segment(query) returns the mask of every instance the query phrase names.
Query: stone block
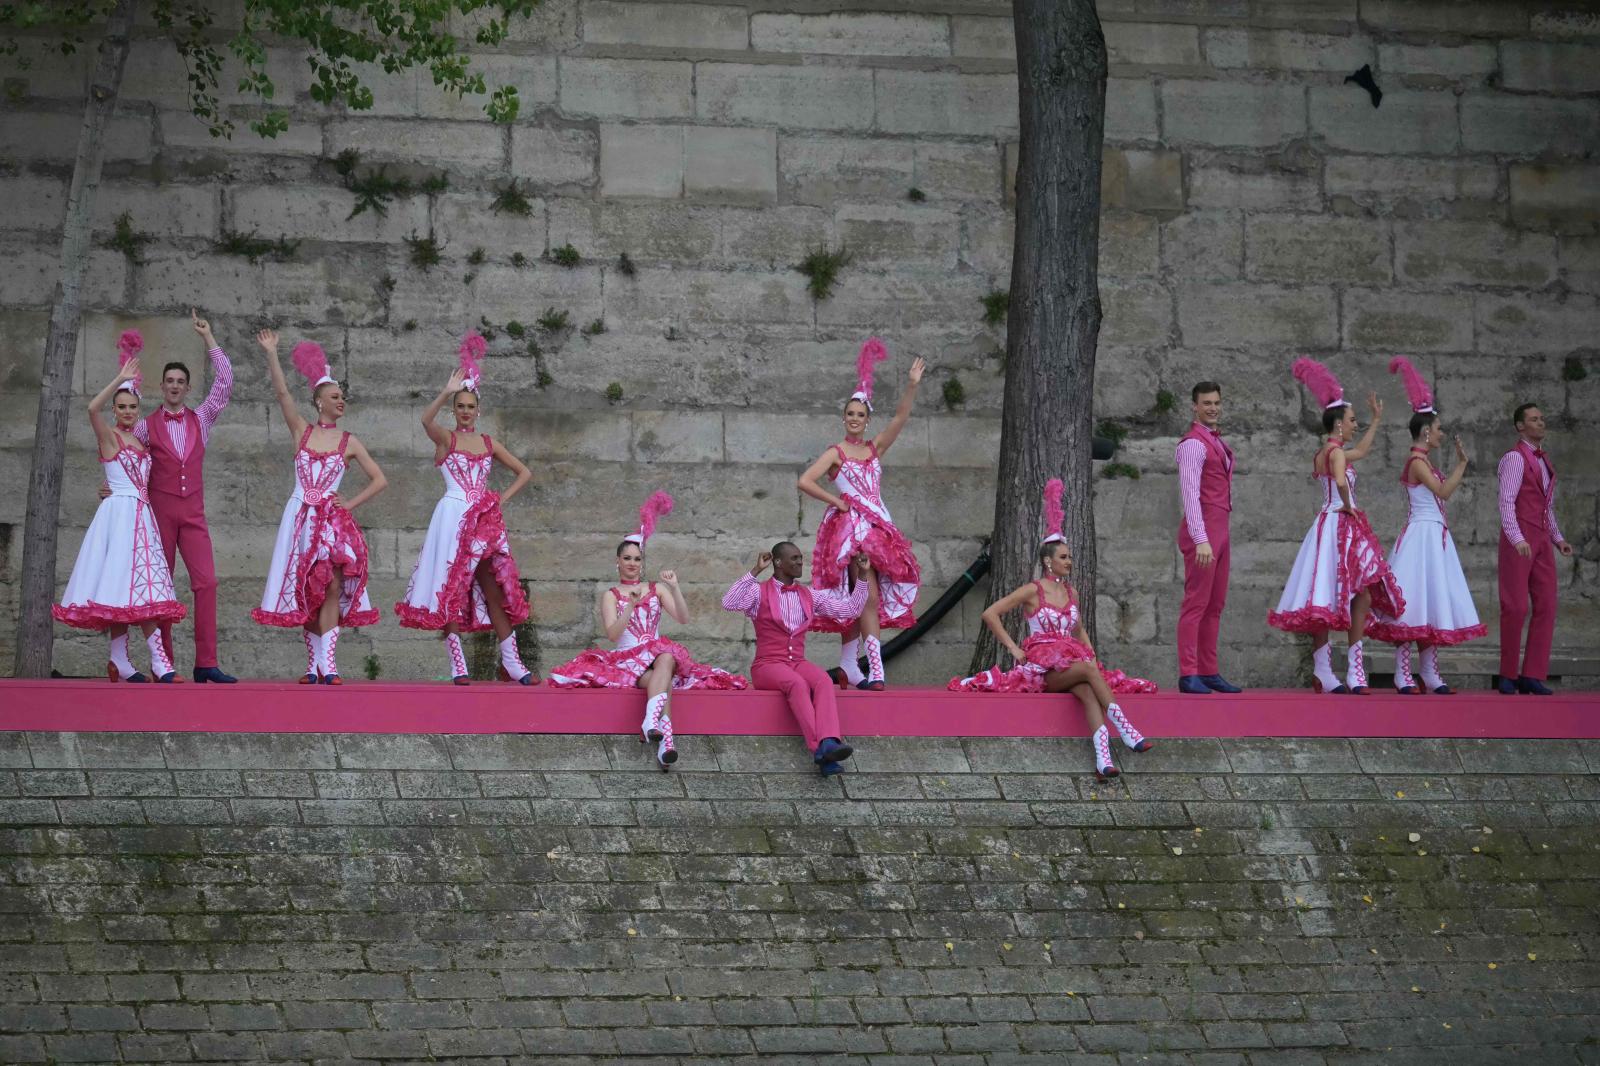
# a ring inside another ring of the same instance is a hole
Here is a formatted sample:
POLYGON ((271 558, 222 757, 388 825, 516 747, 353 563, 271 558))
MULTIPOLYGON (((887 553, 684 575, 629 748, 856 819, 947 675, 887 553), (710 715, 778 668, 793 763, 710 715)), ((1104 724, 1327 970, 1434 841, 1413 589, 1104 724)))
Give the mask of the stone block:
POLYGON ((1329 196, 1344 197, 1365 208, 1391 209, 1402 206, 1469 201, 1493 202, 1499 193, 1500 169, 1492 164, 1446 159, 1393 158, 1365 156, 1332 156, 1324 166, 1324 182, 1329 196))
POLYGON ((1559 6, 1544 10, 1536 10, 1531 13, 1530 28, 1536 36, 1559 39, 1600 39, 1600 13, 1587 11, 1580 5, 1559 6))
MULTIPOLYGON (((70 163, 75 155, 82 115, 81 110, 68 113, 51 113, 8 110, 5 121, 0 124, 0 155, 15 164, 35 162, 70 163)), ((111 117, 104 135, 104 159, 106 163, 150 161, 155 153, 152 121, 144 115, 122 113, 111 117)))
POLYGON ((721 231, 717 243, 716 257, 724 263, 763 266, 769 269, 781 269, 799 262, 812 250, 831 243, 832 219, 828 212, 817 207, 771 207, 760 210, 735 210, 721 212, 721 231))
POLYGON ((1178 324, 1184 345, 1231 347, 1263 345, 1302 348, 1332 348, 1338 344, 1336 302, 1330 290, 1318 287, 1289 289, 1266 285, 1232 284, 1187 284, 1178 289, 1178 324))
POLYGON ((1107 148, 1102 157, 1101 186, 1102 208, 1127 208, 1131 210, 1180 211, 1184 208, 1183 174, 1183 157, 1181 153, 1161 150, 1116 149, 1107 148))
MULTIPOLYGON (((1113 77, 1107 79, 1104 132, 1107 142, 1152 141, 1160 139, 1160 128, 1157 116, 1155 87, 1149 80, 1113 77)), ((1015 117, 1009 128, 1014 128, 1015 117)))
POLYGON ((1512 216, 1519 225, 1552 230, 1559 233, 1592 233, 1600 230, 1600 197, 1596 191, 1600 186, 1600 166, 1577 164, 1545 164, 1512 164, 1509 170, 1509 180, 1512 216))
POLYGON ((1556 243, 1553 237, 1519 231, 1490 222, 1437 222, 1398 223, 1395 230, 1396 264, 1400 278, 1432 284, 1484 284, 1540 287, 1554 278, 1556 270, 1556 243))
MULTIPOLYGON (((26 239, 0 238, 0 256, 7 265, 6 271, 0 272, 0 306, 11 308, 49 308, 59 275, 60 259, 59 242, 47 240, 43 245, 26 239)), ((126 280, 130 272, 127 259, 120 253, 109 250, 96 250, 91 252, 83 290, 86 307, 96 309, 123 306, 126 301, 126 280)))
POLYGON ((366 242, 399 245, 408 234, 428 232, 428 207, 425 197, 403 197, 392 202, 383 215, 371 210, 350 218, 355 198, 346 190, 314 185, 301 186, 243 186, 230 190, 225 224, 241 233, 253 231, 270 240, 283 235, 292 239, 366 242))
POLYGON ((1600 90, 1600 47, 1586 44, 1523 40, 1503 40, 1499 45, 1502 88, 1517 91, 1546 92, 1561 94, 1595 93, 1600 90))
POLYGON ((559 61, 560 109, 569 117, 585 116, 641 119, 688 118, 694 114, 694 66, 686 62, 659 60, 582 58, 564 55, 559 61))
POLYGON ((1487 354, 1512 353, 1549 353, 1561 355, 1594 345, 1596 315, 1600 310, 1600 302, 1593 297, 1576 294, 1561 296, 1520 294, 1482 296, 1473 303, 1478 336, 1478 350, 1487 354))
POLYGON ((694 50, 746 50, 750 46, 747 10, 740 7, 701 4, 612 2, 608 0, 586 0, 582 7, 583 15, 582 36, 586 44, 623 45, 694 50))
POLYGON ((1175 276, 1209 280, 1237 279, 1242 276, 1244 245, 1243 215, 1234 211, 1191 211, 1161 225, 1160 238, 1162 266, 1175 276))
POLYGON ((835 228, 840 242, 851 251, 854 263, 864 266, 954 269, 961 236, 958 216, 935 208, 917 205, 852 206, 840 207, 835 216, 835 228))
POLYGON ((296 261, 277 263, 261 273, 263 305, 282 318, 352 325, 378 325, 387 314, 383 292, 374 280, 382 276, 387 264, 385 253, 335 250, 333 254, 319 255, 309 259, 303 250, 296 261))
POLYGON ((832 207, 840 200, 880 199, 902 200, 917 181, 915 147, 906 141, 782 134, 778 142, 779 180, 786 202, 832 207))
POLYGON ((1473 345, 1471 298, 1465 295, 1350 288, 1343 294, 1344 347, 1381 351, 1472 351, 1473 345))
POLYGON ((695 118, 717 124, 745 124, 819 130, 869 129, 873 122, 873 71, 863 69, 834 67, 800 67, 713 63, 698 64, 695 79, 695 118))
POLYGON ((263 266, 238 257, 214 255, 192 255, 178 250, 149 252, 144 262, 136 268, 134 288, 136 295, 133 306, 142 311, 185 311, 195 303, 197 280, 203 278, 206 305, 213 315, 247 316, 260 313, 264 307, 263 266))
POLYGON ((260 136, 243 123, 236 121, 232 136, 225 139, 212 136, 208 126, 188 111, 161 111, 156 115, 164 156, 181 156, 187 161, 193 157, 189 153, 207 153, 208 157, 223 158, 243 156, 321 157, 323 149, 322 123, 303 118, 293 121, 287 130, 271 138, 260 136))
POLYGON ((970 15, 955 15, 951 17, 952 51, 954 56, 1016 61, 1016 49, 1013 22, 1010 17, 989 17, 970 15))
POLYGON ((650 320, 682 327, 691 323, 719 326, 731 323, 800 324, 812 321, 812 302, 805 289, 805 277, 790 269, 769 275, 701 270, 643 271, 629 285, 607 293, 607 311, 625 317, 641 315, 650 320))
POLYGON ((1460 141, 1457 128, 1456 97, 1450 92, 1385 91, 1381 107, 1374 109, 1366 95, 1347 86, 1313 87, 1310 91, 1311 132, 1336 149, 1369 154, 1416 154, 1449 155, 1457 151, 1460 141))
POLYGON ((683 191, 683 126, 665 126, 603 125, 600 129, 600 177, 602 194, 609 197, 632 197, 679 198, 683 191))
POLYGON ((1103 281, 1101 287, 1103 314, 1101 337, 1107 345, 1146 347, 1164 346, 1171 340, 1173 321, 1173 301, 1170 293, 1156 282, 1115 282, 1103 281))
MULTIPOLYGON (((432 198, 430 218, 433 234, 440 243, 442 252, 453 260, 464 260, 475 249, 482 248, 494 256, 494 262, 505 264, 513 253, 520 251, 531 260, 537 260, 547 247, 547 205, 543 199, 530 199, 528 215, 494 211, 489 197, 462 193, 444 193, 432 198)), ((434 269, 454 271, 456 265, 452 263, 434 269)), ((462 263, 461 277, 470 270, 462 263)), ((425 228, 413 232, 424 235, 429 231, 425 228)))
POLYGON ((1362 24, 1380 30, 1414 33, 1438 32, 1455 35, 1486 36, 1524 33, 1528 26, 1528 10, 1520 5, 1496 3, 1491 0, 1369 0, 1361 5, 1362 24))
POLYGON ((1305 89, 1297 85, 1171 80, 1161 83, 1163 140, 1172 144, 1203 144, 1257 148, 1276 146, 1306 133, 1305 89))
POLYGON ((325 128, 325 146, 329 158, 351 149, 360 152, 363 164, 415 163, 421 160, 447 160, 451 171, 503 172, 508 160, 509 130, 499 125, 405 118, 393 120, 379 119, 347 119, 329 122, 325 128))
POLYGON ((1156 274, 1159 266, 1159 229, 1156 219, 1151 215, 1112 210, 1102 212, 1100 227, 1099 271, 1102 276, 1117 277, 1131 277, 1156 274))
POLYGON ((1600 294, 1600 236, 1570 236, 1561 238, 1559 249, 1559 257, 1561 268, 1560 277, 1568 287, 1580 292, 1600 294))
POLYGON ((1321 187, 1316 175, 1293 170, 1279 169, 1253 161, 1237 160, 1231 165, 1190 164, 1189 207, 1276 211, 1317 211, 1321 209, 1321 187))
POLYGON ((1180 67, 1196 67, 1201 65, 1200 30, 1196 26, 1165 24, 1158 22, 1134 23, 1107 22, 1103 24, 1108 61, 1111 66, 1180 67))
POLYGON ((94 227, 99 234, 110 233, 120 215, 127 213, 135 230, 164 239, 175 237, 216 237, 220 209, 218 189, 214 187, 168 184, 153 185, 109 182, 102 185, 95 202, 94 227))
POLYGON ((1381 282, 1390 278, 1390 242, 1387 227, 1382 220, 1328 218, 1315 216, 1262 216, 1247 217, 1245 228, 1245 266, 1247 277, 1258 280, 1297 282, 1324 281, 1381 282))
POLYGON ((8 206, 5 228, 11 231, 59 232, 64 218, 68 188, 68 182, 45 176, 22 174, 0 179, 0 201, 8 206))
POLYGON ((947 56, 951 54, 951 34, 949 19, 941 15, 835 12, 824 14, 757 13, 751 15, 749 29, 751 46, 757 51, 837 55, 909 56, 947 56))
POLYGON ((1248 28, 1209 28, 1205 31, 1204 44, 1206 58, 1212 66, 1225 69, 1242 68, 1323 71, 1347 73, 1373 61, 1375 50, 1373 42, 1364 36, 1338 36, 1286 30, 1268 30, 1248 28))
POLYGON ((933 142, 915 145, 913 185, 932 200, 951 199, 999 203, 1000 198, 1001 162, 999 150, 993 143, 974 144, 933 142))
POLYGON ((1462 147, 1468 151, 1512 155, 1585 156, 1600 139, 1600 110, 1590 101, 1489 93, 1470 93, 1461 97, 1461 119, 1462 147))
POLYGON ((882 132, 986 136, 1013 136, 1018 124, 1017 83, 1013 75, 879 69, 875 74, 877 103, 875 126, 882 132))
POLYGON ((600 150, 599 138, 595 131, 579 128, 543 128, 516 124, 511 131, 511 170, 513 177, 537 186, 591 186, 595 183, 600 150))
POLYGON ((1481 84, 1498 69, 1498 60, 1495 46, 1491 44, 1469 44, 1454 46, 1433 43, 1422 45, 1383 43, 1378 46, 1378 70, 1387 75, 1401 75, 1410 78, 1423 77, 1449 83, 1481 84))
POLYGON ((695 199, 750 206, 775 203, 777 196, 777 133, 772 130, 692 126, 684 128, 683 157, 683 184, 686 197, 695 199))
POLYGON ((996 418, 934 417, 927 420, 929 463, 936 467, 954 466, 987 469, 993 466, 999 450, 1000 424, 996 418))
MULTIPOLYGON (((118 105, 144 102, 175 111, 190 111, 189 71, 185 59, 169 38, 154 38, 131 41, 122 81, 118 91, 118 105)), ((273 83, 273 101, 291 104, 312 84, 311 74, 301 55, 292 49, 270 48, 264 54, 264 71, 273 83)), ((244 65, 224 50, 224 62, 218 73, 216 95, 224 110, 231 104, 260 104, 260 97, 240 87, 244 65)))
POLYGON ((715 413, 683 413, 668 411, 639 411, 632 416, 632 454, 636 459, 646 462, 680 462, 687 463, 720 462, 725 459, 723 418, 715 413))
POLYGON ((988 291, 988 281, 974 276, 916 277, 905 275, 856 274, 847 272, 845 281, 829 299, 816 305, 816 319, 819 324, 832 327, 857 326, 873 329, 904 330, 942 319, 953 308, 971 308, 974 316, 978 314, 981 296, 988 291))
POLYGON ((527 119, 538 108, 555 106, 558 98, 558 61, 552 55, 500 54, 479 51, 471 54, 470 72, 484 76, 487 92, 480 94, 458 94, 435 85, 427 69, 416 70, 417 85, 416 108, 405 115, 427 119, 443 119, 484 124, 490 122, 486 107, 492 92, 501 87, 516 89, 520 118, 527 119))
MULTIPOLYGON (((565 198, 552 201, 549 213, 549 244, 555 248, 570 242, 586 256, 605 261, 612 261, 625 252, 638 263, 656 261, 698 263, 714 255, 720 232, 721 212, 714 209, 652 203, 603 200, 593 203, 565 198)), ((621 275, 610 275, 608 284, 626 285, 632 283, 621 275)))

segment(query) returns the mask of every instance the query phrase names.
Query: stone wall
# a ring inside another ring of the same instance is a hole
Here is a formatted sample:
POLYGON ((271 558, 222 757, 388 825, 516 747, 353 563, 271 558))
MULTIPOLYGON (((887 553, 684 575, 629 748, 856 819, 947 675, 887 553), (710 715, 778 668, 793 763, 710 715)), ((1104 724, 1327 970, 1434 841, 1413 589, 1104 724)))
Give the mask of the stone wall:
MULTIPOLYGON (((255 674, 298 670, 298 642, 249 623, 289 475, 289 447, 248 336, 263 320, 326 344, 353 400, 349 423, 382 461, 395 487, 366 512, 379 605, 401 594, 439 486, 415 413, 445 378, 458 335, 482 319, 498 328, 486 397, 488 427, 536 465, 535 483, 509 514, 536 605, 537 658, 545 669, 592 640, 595 584, 612 574, 611 549, 649 489, 667 487, 679 498, 652 558, 685 574, 697 618, 682 634, 706 659, 737 667, 749 633, 715 609, 716 594, 760 545, 813 532, 820 508, 793 491, 793 475, 832 441, 860 339, 880 333, 894 352, 879 388, 891 404, 914 352, 931 362, 916 417, 889 459, 885 495, 924 560, 929 600, 961 574, 990 528, 1003 335, 983 322, 982 295, 1008 286, 1017 110, 1009 6, 995 0, 779 5, 554 0, 479 65, 520 90, 522 117, 505 128, 415 76, 376 78, 377 106, 359 115, 315 106, 295 54, 275 48, 271 68, 295 125, 280 139, 215 141, 186 112, 178 57, 157 40, 137 42, 114 125, 98 215, 107 229, 122 212, 149 241, 135 260, 107 247, 94 252, 78 385, 86 396, 110 375, 116 331, 140 325, 156 358, 200 355, 181 313, 199 304, 240 366, 235 400, 212 444, 210 510, 224 591, 224 663, 255 674), (345 150, 414 184, 444 176, 449 186, 358 215, 333 162, 345 150), (793 264, 821 245, 854 252, 833 295, 813 302, 793 264), (222 247, 230 231, 300 242, 291 259, 252 262, 222 247), (405 238, 434 234, 444 260, 426 272, 413 265, 405 238), (511 179, 529 196, 526 216, 490 210, 511 179), (569 327, 551 334, 533 325, 547 308, 567 312, 569 327), (544 257, 569 243, 582 258, 567 268, 544 257)), ((1172 453, 1194 379, 1223 380, 1240 467, 1227 663, 1245 681, 1288 683, 1304 652, 1263 624, 1312 512, 1310 407, 1286 371, 1299 353, 1328 359, 1354 396, 1379 388, 1390 410, 1361 495, 1386 541, 1404 517, 1393 479, 1405 450, 1403 394, 1384 363, 1405 351, 1435 380, 1447 427, 1465 436, 1474 468, 1450 515, 1485 621, 1495 626, 1493 469, 1515 402, 1533 398, 1552 416, 1562 522, 1581 557, 1561 564, 1561 644, 1581 649, 1598 630, 1595 442, 1600 273, 1600 22, 1586 5, 1318 0, 1115 3, 1100 5, 1110 52, 1101 275, 1105 308, 1096 414, 1129 430, 1120 458, 1143 475, 1099 483, 1101 637, 1112 660, 1169 683, 1180 565, 1172 453), (1343 76, 1370 63, 1386 93, 1379 110, 1343 76)), ((84 67, 59 60, 8 74, 0 118, 0 382, 0 478, 17 488, 0 505, 0 604, 12 615, 38 371, 84 67)), ((895 669, 901 679, 935 683, 965 668, 982 603, 974 594, 895 669)), ((387 623, 343 642, 390 677, 442 675, 438 646, 387 623)), ((59 571, 63 581, 95 499, 90 433, 80 416, 73 427, 59 571)), ((63 634, 57 665, 71 673, 97 670, 101 645, 63 634)))
POLYGON ((948 1066, 1013 1063, 1228 1064, 1591 1062, 1600 1028, 1600 946, 1594 904, 1600 876, 1600 748, 1591 741, 1166 740, 1112 787, 1093 783, 1085 741, 864 739, 851 773, 820 780, 794 738, 682 737, 682 769, 660 775, 629 737, 0 733, 0 1061, 601 1063, 611 1062, 839 1061, 948 1066))

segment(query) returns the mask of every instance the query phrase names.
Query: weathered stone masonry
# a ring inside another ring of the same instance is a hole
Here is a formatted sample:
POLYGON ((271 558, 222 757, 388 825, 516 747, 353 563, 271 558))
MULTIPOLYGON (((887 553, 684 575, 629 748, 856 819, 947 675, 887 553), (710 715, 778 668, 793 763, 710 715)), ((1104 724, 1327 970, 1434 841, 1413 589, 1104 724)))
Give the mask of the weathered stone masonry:
MULTIPOLYGON (((534 596, 538 661, 546 668, 591 641, 594 584, 611 576, 611 548, 646 492, 664 486, 680 499, 651 560, 686 574, 697 620, 681 636, 710 661, 736 668, 748 657, 744 620, 717 612, 715 596, 749 553, 780 535, 810 535, 819 511, 792 491, 793 473, 835 438, 856 345, 876 331, 896 355, 880 386, 892 398, 913 352, 932 364, 917 416, 888 462, 887 501, 919 549, 932 597, 971 561, 990 522, 1003 336, 982 323, 981 295, 1008 285, 1016 108, 1009 6, 996 0, 840 6, 555 1, 480 66, 519 87, 523 114, 511 128, 488 124, 476 103, 441 98, 425 78, 377 76, 375 109, 352 115, 312 105, 297 56, 274 49, 271 69, 295 123, 279 140, 214 141, 186 114, 179 60, 156 40, 136 44, 111 140, 99 217, 106 230, 123 211, 150 240, 137 263, 103 247, 94 253, 79 385, 86 396, 110 373, 115 331, 143 327, 154 355, 201 356, 180 312, 200 304, 240 368, 235 402, 211 445, 210 509, 223 588, 223 663, 293 673, 296 642, 267 639, 248 621, 289 477, 288 448, 248 333, 262 319, 325 343, 352 394, 351 426, 373 449, 395 486, 367 512, 378 605, 401 593, 439 484, 414 414, 444 378, 459 334, 482 318, 499 327, 485 398, 489 429, 536 463, 536 483, 508 515, 534 596), (413 181, 445 174, 449 188, 357 216, 332 161, 346 149, 413 181), (855 252, 832 297, 814 304, 792 265, 821 245, 855 252), (251 262, 218 248, 226 230, 301 241, 292 260, 251 262), (435 234, 444 261, 426 274, 412 265, 404 238, 435 234), (494 214, 489 204, 513 177, 530 198, 528 215, 494 214), (568 312, 570 327, 552 336, 532 325, 547 308, 568 312), (542 363, 504 329, 514 320, 543 346, 542 363), (541 257, 570 242, 582 261, 568 269, 541 257), (940 396, 956 380, 965 400, 948 411, 940 396)), ((1596 328, 1600 295, 1600 25, 1590 5, 1376 0, 1110 0, 1100 5, 1110 52, 1101 275, 1105 307, 1096 413, 1131 430, 1120 457, 1143 477, 1100 482, 1102 640, 1113 662, 1170 683, 1179 568, 1172 452, 1194 379, 1221 378, 1241 470, 1225 662, 1243 681, 1287 683, 1296 645, 1262 625, 1311 512, 1309 410, 1286 371, 1298 353, 1328 359, 1357 398, 1378 387, 1390 403, 1385 436, 1363 470, 1362 500, 1386 541, 1403 519, 1392 478, 1406 446, 1400 387, 1382 371, 1389 354, 1407 352, 1436 383, 1447 427, 1464 435, 1475 464, 1450 516, 1486 622, 1495 625, 1493 461, 1511 436, 1505 415, 1525 396, 1554 416, 1563 526, 1581 553, 1562 567, 1561 644, 1582 648, 1600 628, 1596 597, 1596 328), (1370 63, 1386 94, 1379 110, 1343 76, 1370 63)), ((83 66, 59 61, 8 74, 0 115, 0 483, 23 484, 83 66)), ((982 605, 976 594, 895 667, 902 681, 937 682, 964 669, 982 605)), ((388 623, 344 640, 352 662, 373 654, 385 678, 441 674, 438 646, 388 623)), ((60 571, 63 579, 94 503, 94 463, 83 419, 73 429, 60 571)), ((12 614, 24 497, 13 491, 0 506, 0 603, 12 614)), ((58 666, 92 673, 100 643, 63 634, 58 666)))

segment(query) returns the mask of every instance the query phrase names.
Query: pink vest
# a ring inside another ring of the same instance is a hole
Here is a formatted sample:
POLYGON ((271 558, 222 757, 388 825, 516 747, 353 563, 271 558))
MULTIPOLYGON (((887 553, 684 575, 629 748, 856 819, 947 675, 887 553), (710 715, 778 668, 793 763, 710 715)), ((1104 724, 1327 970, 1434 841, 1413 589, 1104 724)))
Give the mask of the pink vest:
POLYGON ((184 413, 186 452, 181 456, 174 450, 165 422, 165 412, 159 408, 145 419, 152 462, 149 485, 151 494, 164 494, 203 502, 203 465, 205 446, 198 417, 188 408, 184 413))
POLYGON ((805 640, 813 615, 811 591, 805 586, 798 586, 804 613, 805 624, 798 632, 792 632, 783 624, 779 602, 779 583, 774 577, 760 583, 760 600, 754 626, 756 640, 755 665, 765 662, 794 663, 805 660, 805 640))
POLYGON ((1515 499, 1515 513, 1526 540, 1535 541, 1534 533, 1540 534, 1539 540, 1548 540, 1550 531, 1547 524, 1548 506, 1554 491, 1556 477, 1554 470, 1547 457, 1541 457, 1535 454, 1535 450, 1520 440, 1515 450, 1521 451, 1524 461, 1524 472, 1515 499), (1542 462, 1549 476, 1549 489, 1543 487, 1539 467, 1542 462))
POLYGON ((1202 508, 1213 508, 1231 512, 1231 480, 1234 464, 1234 453, 1219 436, 1197 423, 1193 423, 1183 439, 1199 441, 1206 448, 1208 461, 1203 465, 1199 487, 1199 497, 1202 508))

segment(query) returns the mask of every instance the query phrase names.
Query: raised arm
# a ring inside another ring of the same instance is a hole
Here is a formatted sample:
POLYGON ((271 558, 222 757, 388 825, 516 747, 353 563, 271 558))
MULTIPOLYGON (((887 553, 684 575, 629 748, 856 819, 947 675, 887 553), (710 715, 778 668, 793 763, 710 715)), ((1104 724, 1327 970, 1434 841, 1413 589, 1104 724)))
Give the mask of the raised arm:
POLYGON ((678 579, 674 570, 661 570, 658 577, 657 594, 665 612, 680 624, 689 624, 690 616, 686 600, 678 584, 678 579))
POLYGON ((771 552, 761 551, 750 569, 739 577, 730 587, 724 595, 722 602, 723 609, 745 614, 753 618, 759 603, 760 593, 758 579, 760 575, 772 562, 771 552))
POLYGON ((1030 583, 1016 589, 1011 593, 992 604, 982 612, 982 619, 999 642, 1019 664, 1026 661, 1025 653, 1015 642, 1004 626, 1002 619, 1007 613, 1020 607, 1032 608, 1037 606, 1038 590, 1036 584, 1030 583))
POLYGON ((206 347, 208 356, 212 365, 213 377, 212 385, 205 400, 195 413, 206 436, 230 401, 233 378, 231 363, 223 350, 216 342, 208 321, 198 317, 195 309, 191 308, 192 325, 206 347))
POLYGON ((120 366, 113 379, 88 401, 87 408, 90 424, 95 433, 100 456, 107 459, 121 448, 121 444, 111 426, 100 416, 104 406, 115 394, 122 383, 130 380, 139 373, 139 365, 136 359, 120 366))
POLYGON ((307 422, 300 414, 291 394, 278 357, 279 334, 274 330, 264 329, 257 333, 256 340, 267 356, 268 369, 273 389, 291 436, 296 443, 306 430, 307 422))
POLYGON ((1383 403, 1375 393, 1369 393, 1368 402, 1371 415, 1369 426, 1357 444, 1345 451, 1345 457, 1350 461, 1360 461, 1368 455, 1374 442, 1383 411, 1383 403))
POLYGON ((818 615, 838 621, 847 622, 859 618, 865 608, 870 591, 869 579, 873 572, 869 558, 864 554, 858 554, 852 559, 851 568, 855 578, 853 590, 847 595, 835 589, 812 589, 813 610, 818 615))
POLYGON ((819 486, 818 481, 830 471, 836 462, 832 448, 826 451, 803 472, 797 480, 797 488, 803 493, 841 511, 848 510, 848 505, 843 498, 828 492, 819 486))
POLYGON ((352 435, 348 440, 345 451, 347 457, 354 460, 368 477, 368 483, 361 492, 346 502, 341 497, 340 501, 346 509, 352 511, 380 493, 387 487, 387 480, 381 469, 372 458, 362 443, 352 435))
POLYGON ((502 495, 501 499, 503 504, 508 502, 525 488, 531 479, 531 471, 521 460, 507 449, 498 439, 493 444, 493 457, 513 472, 515 476, 511 485, 502 495))
POLYGON ((908 374, 908 382, 900 397, 895 413, 888 426, 875 437, 874 442, 875 447, 880 456, 889 450, 903 429, 911 414, 914 404, 916 392, 922 378, 925 368, 924 361, 919 357, 913 361, 908 374))
POLYGON ((440 448, 448 447, 449 433, 442 427, 438 425, 436 419, 446 402, 458 392, 464 380, 464 372, 458 368, 449 378, 445 387, 435 399, 426 407, 421 416, 421 422, 427 436, 440 448))

